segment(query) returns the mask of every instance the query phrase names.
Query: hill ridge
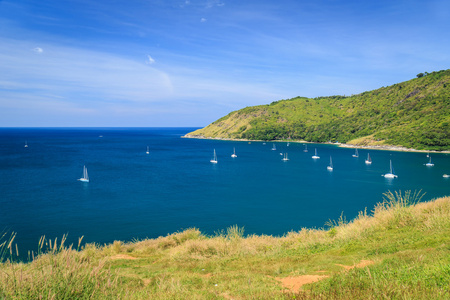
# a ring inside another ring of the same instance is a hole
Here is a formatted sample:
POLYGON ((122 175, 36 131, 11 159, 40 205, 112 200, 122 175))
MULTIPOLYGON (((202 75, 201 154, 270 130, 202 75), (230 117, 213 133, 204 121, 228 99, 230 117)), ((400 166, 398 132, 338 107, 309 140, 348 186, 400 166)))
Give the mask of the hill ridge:
POLYGON ((450 149, 450 69, 419 75, 411 80, 350 96, 334 96, 310 98, 300 97, 275 101, 269 104, 248 107, 232 112, 201 129, 188 133, 185 137, 195 137, 258 140, 303 140, 309 142, 338 142, 360 146, 396 146, 415 149, 444 151, 450 149))

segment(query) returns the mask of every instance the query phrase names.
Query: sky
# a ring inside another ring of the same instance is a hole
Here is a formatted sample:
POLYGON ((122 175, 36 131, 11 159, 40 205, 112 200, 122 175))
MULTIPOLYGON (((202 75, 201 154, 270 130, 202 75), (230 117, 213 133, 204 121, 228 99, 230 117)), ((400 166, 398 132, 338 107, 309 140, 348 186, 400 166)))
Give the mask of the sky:
POLYGON ((311 97, 356 94, 412 79, 419 73, 450 69, 450 0, 379 0, 375 1, 313 0, 97 0, 0 0, 0 127, 203 127, 234 110, 298 96, 311 97))

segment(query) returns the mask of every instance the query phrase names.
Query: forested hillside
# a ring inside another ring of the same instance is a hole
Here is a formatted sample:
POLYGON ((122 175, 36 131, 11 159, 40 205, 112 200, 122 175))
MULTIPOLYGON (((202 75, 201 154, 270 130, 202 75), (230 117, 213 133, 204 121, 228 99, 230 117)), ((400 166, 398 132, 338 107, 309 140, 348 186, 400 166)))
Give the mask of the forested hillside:
POLYGON ((337 142, 361 145, 394 145, 417 149, 444 150, 450 150, 450 69, 437 72, 418 74, 415 79, 351 96, 335 96, 312 98, 301 97, 273 102, 268 105, 249 107, 233 112, 202 129, 189 133, 189 137, 200 137, 262 140, 279 140, 283 139, 302 140, 313 142, 337 142))

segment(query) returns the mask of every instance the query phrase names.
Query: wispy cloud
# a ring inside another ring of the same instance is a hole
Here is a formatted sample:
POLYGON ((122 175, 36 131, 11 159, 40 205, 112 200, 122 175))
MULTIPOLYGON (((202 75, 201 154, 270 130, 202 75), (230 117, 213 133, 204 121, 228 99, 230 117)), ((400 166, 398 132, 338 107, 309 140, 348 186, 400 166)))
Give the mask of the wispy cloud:
POLYGON ((150 55, 147 55, 147 59, 146 63, 148 64, 152 64, 156 62, 155 61, 150 55))
POLYGON ((203 23, 207 21, 207 19, 205 18, 201 18, 200 21, 201 22, 203 23))
POLYGON ((43 53, 43 49, 39 47, 37 47, 33 49, 33 51, 39 54, 43 53))
POLYGON ((211 8, 216 6, 220 7, 225 5, 225 3, 219 0, 208 0, 206 3, 206 8, 211 8))
MULTIPOLYGON (((263 85, 217 75, 216 71, 189 66, 183 66, 176 64, 165 64, 159 68, 153 68, 155 60, 148 54, 145 63, 113 54, 51 44, 45 44, 46 53, 37 59, 25 54, 33 42, 22 42, 6 39, 0 39, 0 67, 3 71, 0 75, 0 126, 27 126, 31 120, 36 121, 35 126, 48 126, 45 115, 56 122, 53 126, 72 126, 72 120, 86 116, 95 116, 87 126, 99 126, 114 115, 128 116, 128 126, 142 126, 133 117, 133 113, 142 117, 142 122, 147 121, 147 126, 170 125, 168 119, 184 120, 185 125, 196 126, 213 121, 225 112, 240 108, 243 102, 249 105, 259 104, 262 98, 270 101, 278 98, 283 94, 274 92, 263 85), (25 123, 20 123, 22 118, 7 118, 6 113, 10 115, 27 115, 25 123), (183 112, 187 116, 198 115, 193 119, 182 119, 183 112), (144 117, 145 114, 154 116, 150 121, 144 117), (217 113, 205 113, 210 109, 217 113), (58 114, 67 116, 66 120, 58 114)), ((193 58, 187 57, 183 59, 189 62, 193 58)))

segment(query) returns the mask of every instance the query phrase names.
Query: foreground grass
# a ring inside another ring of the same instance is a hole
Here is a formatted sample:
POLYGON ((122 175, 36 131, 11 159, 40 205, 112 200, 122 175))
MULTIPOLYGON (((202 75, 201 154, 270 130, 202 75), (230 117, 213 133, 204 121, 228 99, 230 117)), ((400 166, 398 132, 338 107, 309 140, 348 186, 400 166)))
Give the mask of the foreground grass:
MULTIPOLYGON (((299 232, 291 232, 282 237, 262 236, 243 236, 243 228, 232 227, 211 237, 204 236, 198 229, 190 229, 163 237, 127 243, 116 241, 112 244, 103 246, 88 243, 79 251, 64 246, 64 240, 60 243, 47 241, 48 250, 40 254, 30 263, 16 263, 7 260, 0 265, 0 299, 74 299, 78 298, 101 299, 372 299, 450 299, 450 196, 417 204, 418 196, 408 193, 386 194, 386 201, 377 205, 370 216, 362 211, 354 221, 348 222, 343 219, 328 222, 328 228, 322 230, 304 229, 299 232), (286 279, 301 280, 306 275, 315 275, 320 281, 299 287, 286 284, 286 279)), ((0 246, 0 255, 5 256, 6 250, 13 252, 13 243, 11 239, 0 246)), ((46 243, 42 239, 41 248, 46 243)))

